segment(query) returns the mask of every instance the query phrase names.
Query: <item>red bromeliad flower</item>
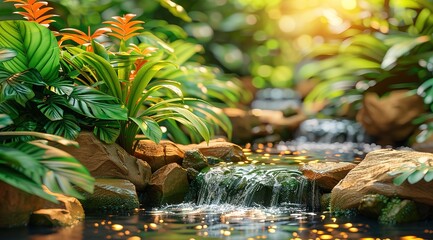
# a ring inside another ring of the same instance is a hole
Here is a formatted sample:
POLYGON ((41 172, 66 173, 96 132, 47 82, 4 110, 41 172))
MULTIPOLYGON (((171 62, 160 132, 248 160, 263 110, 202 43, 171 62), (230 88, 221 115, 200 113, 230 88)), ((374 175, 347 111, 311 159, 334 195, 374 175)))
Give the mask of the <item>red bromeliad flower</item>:
POLYGON ((103 23, 107 24, 111 24, 110 28, 112 32, 107 34, 122 40, 126 41, 130 38, 140 34, 136 31, 143 29, 142 27, 136 25, 141 24, 145 22, 137 20, 136 21, 132 21, 130 20, 136 16, 135 14, 127 14, 122 17, 119 16, 111 17, 117 21, 106 21, 103 23))
POLYGON ((108 32, 112 32, 110 28, 101 28, 97 29, 92 35, 91 32, 90 27, 88 27, 88 32, 87 34, 77 29, 71 28, 67 28, 60 30, 63 31, 70 31, 65 33, 60 33, 58 34, 62 36, 59 41, 59 45, 62 45, 64 41, 70 40, 80 45, 86 46, 86 50, 89 51, 93 51, 91 44, 91 41, 99 37, 108 32))
POLYGON ((54 22, 56 21, 49 18, 51 18, 59 15, 52 14, 44 15, 49 11, 53 9, 54 8, 48 7, 47 8, 48 3, 44 1, 30 0, 6 0, 3 2, 16 2, 14 5, 16 9, 21 8, 25 10, 25 12, 16 12, 14 13, 19 14, 29 21, 33 21, 45 26, 48 27, 50 23, 54 22))

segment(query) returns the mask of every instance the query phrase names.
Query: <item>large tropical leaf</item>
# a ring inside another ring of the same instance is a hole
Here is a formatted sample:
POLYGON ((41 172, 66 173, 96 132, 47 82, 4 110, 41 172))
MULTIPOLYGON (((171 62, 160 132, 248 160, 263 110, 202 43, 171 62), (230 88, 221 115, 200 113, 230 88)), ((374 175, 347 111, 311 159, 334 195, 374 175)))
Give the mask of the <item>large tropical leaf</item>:
POLYGON ((46 84, 42 81, 41 77, 37 71, 33 69, 30 69, 25 71, 14 74, 10 73, 0 70, 0 103, 9 100, 14 100, 21 105, 24 106, 27 101, 33 98, 35 94, 32 89, 32 84, 35 85, 43 86, 46 84))
POLYGON ((114 143, 119 136, 121 127, 119 121, 98 120, 93 122, 94 128, 93 133, 102 141, 109 144, 114 143))
POLYGON ((69 103, 75 111, 89 117, 106 120, 127 120, 127 112, 125 108, 119 104, 115 104, 117 98, 103 93, 91 87, 83 86, 76 86, 71 93, 68 98, 69 103))
POLYGON ((0 129, 5 127, 6 126, 13 124, 13 122, 9 115, 5 114, 1 114, 0 112, 0 129))
POLYGON ((67 105, 66 99, 62 96, 54 94, 52 94, 44 101, 38 104, 37 107, 49 120, 54 121, 61 120, 63 117, 64 111, 62 107, 62 106, 67 105))
POLYGON ((78 135, 81 130, 81 129, 76 118, 72 115, 68 114, 64 114, 63 118, 61 120, 53 121, 49 121, 45 124, 44 128, 47 133, 65 137, 65 138, 70 139, 75 139, 78 135))
POLYGON ((12 59, 17 55, 15 51, 11 49, 5 48, 0 47, 0 62, 2 62, 7 61, 12 59))
POLYGON ((59 63, 60 51, 56 39, 51 31, 47 28, 34 22, 18 21, 0 21, 0 47, 12 49, 17 53, 16 57, 8 61, 0 63, 9 71, 15 73, 21 72, 31 68, 34 68, 39 71, 43 78, 50 80, 58 77, 60 65, 59 63))

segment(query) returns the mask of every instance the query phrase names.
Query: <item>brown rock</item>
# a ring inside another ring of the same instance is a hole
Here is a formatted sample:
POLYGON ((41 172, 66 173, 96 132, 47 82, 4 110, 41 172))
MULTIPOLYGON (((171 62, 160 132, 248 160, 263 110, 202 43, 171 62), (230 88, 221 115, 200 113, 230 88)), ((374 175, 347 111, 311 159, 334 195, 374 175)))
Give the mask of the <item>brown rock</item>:
POLYGON ((163 204, 168 204, 181 203, 184 199, 189 187, 187 175, 187 171, 181 167, 176 163, 171 163, 159 169, 153 174, 149 185, 147 189, 148 197, 148 204, 151 206, 159 206, 163 204))
POLYGON ((177 146, 177 145, 170 141, 162 141, 158 144, 152 141, 148 140, 141 140, 138 144, 134 155, 139 158, 147 162, 151 167, 152 173, 164 166, 171 163, 176 163, 181 164, 184 157, 184 151, 177 146))
POLYGON ((74 225, 75 224, 79 222, 79 220, 72 217, 70 212, 68 210, 62 209, 41 209, 34 212, 33 213, 30 218, 30 224, 34 226, 53 227, 61 226, 61 227, 74 225))
POLYGON ((376 93, 368 93, 364 96, 363 105, 356 117, 358 122, 360 122, 368 134, 377 138, 380 144, 392 144, 398 141, 405 140, 415 130, 416 126, 412 122, 416 117, 425 112, 425 109, 423 101, 421 97, 413 94, 409 94, 407 90, 397 90, 391 92, 389 96, 379 98, 376 93))
POLYGON ((38 197, 25 192, 1 181, 0 182, 0 197, 1 201, 0 208, 0 228, 9 227, 24 226, 28 224, 29 220, 31 214, 34 210, 39 209, 45 200, 38 197))
POLYGON ((241 147, 233 143, 227 142, 223 139, 216 139, 209 142, 209 144, 205 142, 199 144, 181 145, 177 145, 184 151, 198 149, 204 156, 209 157, 216 157, 228 162, 234 162, 245 161, 246 157, 243 152, 241 147))
POLYGON ((233 136, 232 141, 239 143, 246 143, 252 140, 254 136, 253 135, 252 129, 260 124, 258 117, 253 115, 252 112, 237 108, 224 108, 223 111, 229 118, 232 124, 232 128, 234 129, 235 133, 233 136))
POLYGON ((346 162, 311 162, 300 166, 300 170, 304 175, 307 179, 315 181, 321 188, 328 191, 332 190, 337 183, 346 176, 348 172, 354 168, 357 164, 346 162))
POLYGON ((43 209, 63 209, 68 211, 72 219, 78 221, 83 220, 85 216, 83 207, 82 206, 79 200, 73 197, 66 196, 62 194, 56 193, 54 193, 49 190, 44 185, 44 191, 50 194, 55 196, 59 203, 55 203, 47 201, 46 201, 42 204, 40 208, 43 209))
POLYGON ((93 177, 100 177, 117 178, 129 180, 136 186, 137 190, 144 190, 150 179, 151 173, 150 166, 144 161, 132 156, 117 144, 107 144, 103 143, 90 132, 82 132, 76 140, 80 146, 79 148, 61 146, 60 148, 66 151, 78 159, 90 172, 93 177))
POLYGON ((417 160, 422 157, 424 158, 433 159, 433 154, 411 151, 394 150, 386 149, 382 149, 368 153, 364 160, 348 173, 345 178, 338 183, 333 189, 331 195, 331 209, 349 209, 358 207, 364 195, 371 194, 380 194, 386 196, 398 197, 404 199, 410 199, 416 202, 429 205, 433 205, 433 184, 422 180, 415 184, 410 184, 406 182, 399 186, 393 185, 393 177, 387 174, 404 166, 416 166, 421 163, 417 160))

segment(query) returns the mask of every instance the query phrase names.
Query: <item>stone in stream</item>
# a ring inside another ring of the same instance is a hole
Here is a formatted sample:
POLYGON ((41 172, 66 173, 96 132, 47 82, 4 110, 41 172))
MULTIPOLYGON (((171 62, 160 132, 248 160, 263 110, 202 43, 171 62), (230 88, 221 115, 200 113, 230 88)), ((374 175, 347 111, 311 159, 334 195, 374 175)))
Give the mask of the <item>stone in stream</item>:
POLYGON ((433 154, 413 151, 383 149, 373 151, 367 154, 364 160, 362 161, 353 169, 333 188, 331 198, 331 210, 340 210, 357 208, 361 202, 364 195, 371 194, 380 194, 386 196, 412 200, 418 203, 422 203, 428 205, 433 206, 433 183, 421 180, 414 184, 411 184, 406 181, 399 186, 393 184, 394 175, 392 177, 389 173, 400 170, 403 168, 420 166, 422 161, 426 164, 433 164, 433 154))
POLYGON ((199 150, 204 156, 209 157, 209 156, 218 158, 223 160, 227 162, 238 162, 248 160, 243 152, 241 147, 233 143, 225 141, 224 139, 216 139, 209 142, 210 143, 203 142, 199 144, 182 145, 178 145, 180 149, 184 151, 193 150, 199 150))
POLYGON ((30 224, 34 226, 45 226, 49 227, 58 226, 68 226, 73 225, 84 219, 85 215, 84 210, 80 202, 76 198, 67 196, 49 191, 45 186, 43 190, 50 194, 55 196, 59 203, 55 203, 47 201, 43 203, 40 209, 32 213, 30 220, 30 224))
POLYGON ((46 227, 64 227, 73 225, 77 223, 77 219, 72 218, 72 217, 69 211, 64 209, 41 209, 36 211, 31 215, 29 224, 33 226, 46 227))
POLYGON ((315 181, 319 187, 326 191, 331 191, 338 182, 346 176, 348 172, 354 168, 357 164, 346 162, 311 162, 300 166, 300 170, 306 178, 312 181, 315 181))
POLYGON ((76 140, 80 146, 79 148, 63 146, 56 146, 72 155, 80 161, 89 171, 93 177, 100 178, 119 178, 128 180, 132 182, 138 190, 144 190, 150 180, 151 172, 149 164, 142 160, 132 156, 129 154, 121 147, 117 144, 106 144, 102 142, 91 132, 81 132, 76 140))
POLYGON ((158 144, 150 140, 140 140, 137 145, 134 155, 135 156, 147 162, 151 167, 152 173, 164 166, 171 163, 178 163, 180 166, 184 157, 184 151, 171 141, 165 140, 162 141, 158 144))
POLYGON ((154 207, 163 205, 164 204, 174 204, 183 202, 184 199, 188 190, 189 185, 187 175, 187 171, 181 167, 176 163, 171 163, 159 169, 153 173, 149 186, 146 190, 145 205, 154 207))
POLYGON ((208 166, 208 163, 206 157, 197 149, 191 149, 193 150, 189 150, 185 151, 184 158, 182 163, 182 167, 186 169, 188 168, 192 168, 198 171, 200 171, 204 168, 208 166))
POLYGON ((121 211, 130 211, 135 209, 139 207, 139 203, 138 198, 135 187, 130 181, 123 179, 113 179, 97 178, 95 182, 95 186, 93 194, 82 191, 79 192, 85 197, 81 202, 86 212, 99 213, 103 212, 110 213, 115 213, 121 211))

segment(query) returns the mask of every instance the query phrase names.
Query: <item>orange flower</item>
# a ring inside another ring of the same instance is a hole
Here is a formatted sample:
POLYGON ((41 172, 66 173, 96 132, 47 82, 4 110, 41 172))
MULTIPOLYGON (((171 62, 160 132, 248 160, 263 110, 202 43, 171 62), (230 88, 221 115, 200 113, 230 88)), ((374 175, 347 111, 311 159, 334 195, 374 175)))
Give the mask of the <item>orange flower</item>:
POLYGON ((55 20, 50 19, 48 19, 59 15, 52 14, 44 15, 45 14, 49 11, 53 9, 54 8, 49 7, 45 7, 49 4, 48 3, 44 1, 30 0, 6 0, 3 2, 16 2, 16 4, 14 4, 15 8, 22 8, 27 12, 14 12, 21 15, 26 19, 29 21, 33 21, 45 26, 48 27, 50 23, 55 22, 55 20))
POLYGON ((137 31, 143 29, 142 27, 136 25, 144 23, 143 21, 132 21, 130 20, 136 16, 135 14, 127 14, 122 17, 117 16, 113 17, 111 17, 117 21, 107 21, 103 22, 103 23, 112 25, 109 27, 112 31, 113 32, 107 34, 124 41, 128 40, 130 38, 139 34, 137 31))
POLYGON ((92 47, 91 46, 91 41, 101 36, 107 32, 111 32, 111 28, 101 28, 97 29, 92 35, 91 32, 90 27, 88 27, 88 35, 83 32, 77 29, 71 28, 67 28, 60 30, 63 31, 70 31, 66 33, 59 33, 62 37, 59 42, 59 45, 62 45, 64 41, 70 40, 80 45, 86 46, 86 50, 89 51, 93 51, 92 47))

